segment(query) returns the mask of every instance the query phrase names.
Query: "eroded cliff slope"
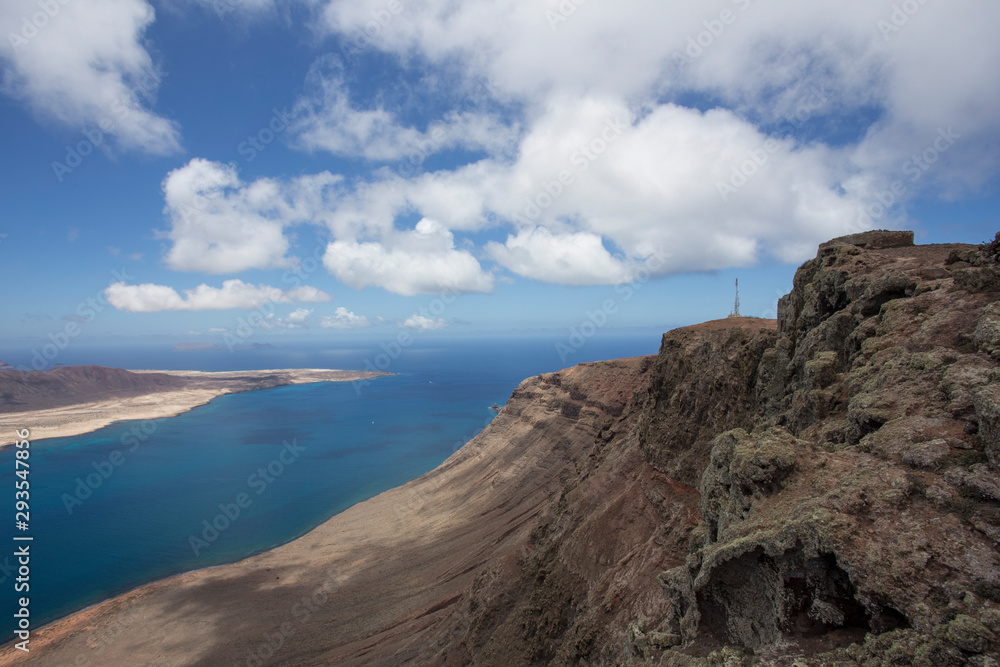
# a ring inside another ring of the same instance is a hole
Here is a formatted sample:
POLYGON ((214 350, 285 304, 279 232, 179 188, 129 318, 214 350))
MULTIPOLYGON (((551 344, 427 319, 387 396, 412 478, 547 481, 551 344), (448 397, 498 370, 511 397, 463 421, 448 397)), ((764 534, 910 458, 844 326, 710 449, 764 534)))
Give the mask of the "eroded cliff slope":
POLYGON ((234 565, 194 572, 146 586, 40 630, 30 661, 45 664, 153 664, 720 665, 997 665, 1000 642, 1000 383, 1000 245, 912 246, 912 234, 873 233, 831 241, 796 273, 793 291, 780 302, 778 322, 742 317, 667 332, 658 356, 583 365, 525 380, 490 426, 435 471, 340 514, 296 542, 234 565))
POLYGON ((982 247, 958 245, 912 246, 912 234, 871 233, 831 241, 796 273, 793 291, 781 300, 776 333, 763 320, 721 321, 669 332, 651 369, 645 397, 631 411, 604 424, 589 453, 538 518, 517 558, 495 567, 465 594, 442 656, 460 655, 477 664, 686 664, 996 665, 1000 646, 1000 444, 1000 384, 1000 286, 996 242, 982 247), (652 569, 657 569, 662 599, 648 595, 652 569))

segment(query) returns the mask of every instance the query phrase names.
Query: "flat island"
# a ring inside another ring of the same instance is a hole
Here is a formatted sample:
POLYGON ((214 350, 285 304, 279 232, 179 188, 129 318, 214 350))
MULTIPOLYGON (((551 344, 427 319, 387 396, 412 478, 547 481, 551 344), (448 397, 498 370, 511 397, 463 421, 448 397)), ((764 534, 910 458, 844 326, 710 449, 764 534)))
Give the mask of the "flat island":
POLYGON ((117 421, 165 418, 180 414, 222 395, 295 384, 363 380, 390 374, 377 372, 317 369, 294 369, 210 372, 195 371, 127 370, 97 366, 75 366, 43 371, 0 370, 0 448, 14 444, 16 429, 30 429, 32 440, 77 435, 93 431, 117 421))

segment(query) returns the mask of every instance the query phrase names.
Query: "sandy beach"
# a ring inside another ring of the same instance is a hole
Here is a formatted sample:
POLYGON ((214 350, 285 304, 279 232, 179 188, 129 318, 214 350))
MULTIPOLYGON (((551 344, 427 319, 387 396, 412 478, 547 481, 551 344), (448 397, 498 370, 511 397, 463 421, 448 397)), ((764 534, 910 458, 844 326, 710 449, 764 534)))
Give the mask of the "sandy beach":
POLYGON ((104 398, 53 408, 0 413, 0 448, 12 445, 16 440, 16 430, 29 429, 31 441, 84 434, 118 421, 156 419, 178 415, 222 395, 295 384, 363 380, 386 374, 369 372, 320 369, 276 369, 268 370, 220 372, 188 371, 135 370, 131 373, 155 373, 175 377, 184 381, 184 385, 177 389, 154 391, 133 396, 104 398))

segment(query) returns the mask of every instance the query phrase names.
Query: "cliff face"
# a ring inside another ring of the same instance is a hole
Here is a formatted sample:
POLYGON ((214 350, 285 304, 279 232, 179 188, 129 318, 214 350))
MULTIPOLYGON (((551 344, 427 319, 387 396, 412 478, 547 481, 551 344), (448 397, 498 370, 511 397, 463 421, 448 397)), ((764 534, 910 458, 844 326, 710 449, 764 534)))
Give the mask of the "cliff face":
POLYGON ((997 244, 912 247, 912 235, 870 233, 826 243, 796 274, 793 291, 779 302, 779 320, 729 319, 668 332, 656 357, 587 364, 525 380, 490 426, 432 473, 350 509, 293 543, 239 563, 154 583, 40 630, 30 661, 60 665, 87 654, 94 664, 273 664, 600 665, 642 663, 669 665, 996 665, 1000 655, 1000 383, 1000 271, 997 244))
POLYGON ((776 333, 765 321, 724 320, 668 333, 650 370, 644 398, 615 420, 605 423, 575 473, 541 513, 517 558, 468 590, 448 638, 477 664, 598 664, 652 660, 671 665, 700 664, 807 664, 996 664, 1000 623, 1000 399, 1000 300, 996 243, 985 246, 912 246, 912 235, 871 233, 832 241, 796 273, 793 291, 781 300, 776 333), (651 570, 658 569, 661 598, 649 595, 651 570))
MULTIPOLYGON (((871 250, 833 241, 797 271, 793 291, 780 301, 777 343, 763 354, 754 390, 757 414, 753 428, 729 431, 716 438, 700 485, 701 533, 685 564, 661 574, 661 586, 674 605, 666 625, 683 637, 690 655, 726 644, 767 658, 832 651, 800 664, 964 664, 990 664, 981 653, 995 654, 1000 623, 1000 477, 997 473, 996 395, 997 293, 995 244, 981 250, 967 246, 887 247, 871 250)), ((666 655, 665 664, 687 664, 688 659, 677 650, 666 655)))

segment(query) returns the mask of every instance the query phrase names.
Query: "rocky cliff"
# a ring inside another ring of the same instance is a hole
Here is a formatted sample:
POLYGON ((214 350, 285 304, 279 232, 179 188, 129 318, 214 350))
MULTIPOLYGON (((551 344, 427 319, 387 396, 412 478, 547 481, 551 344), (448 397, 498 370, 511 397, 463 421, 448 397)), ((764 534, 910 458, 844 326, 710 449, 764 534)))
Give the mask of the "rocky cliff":
POLYGON ((432 473, 350 509, 293 543, 234 565, 195 572, 154 583, 40 630, 30 660, 42 664, 118 664, 118 659, 146 664, 727 665, 997 665, 1000 658, 1000 387, 1000 241, 985 245, 912 246, 912 234, 872 233, 830 241, 796 273, 793 291, 780 301, 778 322, 739 317, 668 332, 656 357, 587 364, 525 380, 487 429, 432 473))
POLYGON ((763 322, 725 320, 667 333, 650 371, 644 396, 627 413, 605 423, 571 478, 540 514, 516 564, 466 592, 451 638, 478 664, 520 663, 605 664, 636 661, 670 665, 725 664, 996 665, 1000 652, 1000 383, 1000 273, 997 242, 981 246, 913 246, 912 234, 875 232, 832 240, 796 273, 793 291, 779 303, 777 331, 763 322), (648 596, 649 569, 658 566, 659 599, 648 596))

